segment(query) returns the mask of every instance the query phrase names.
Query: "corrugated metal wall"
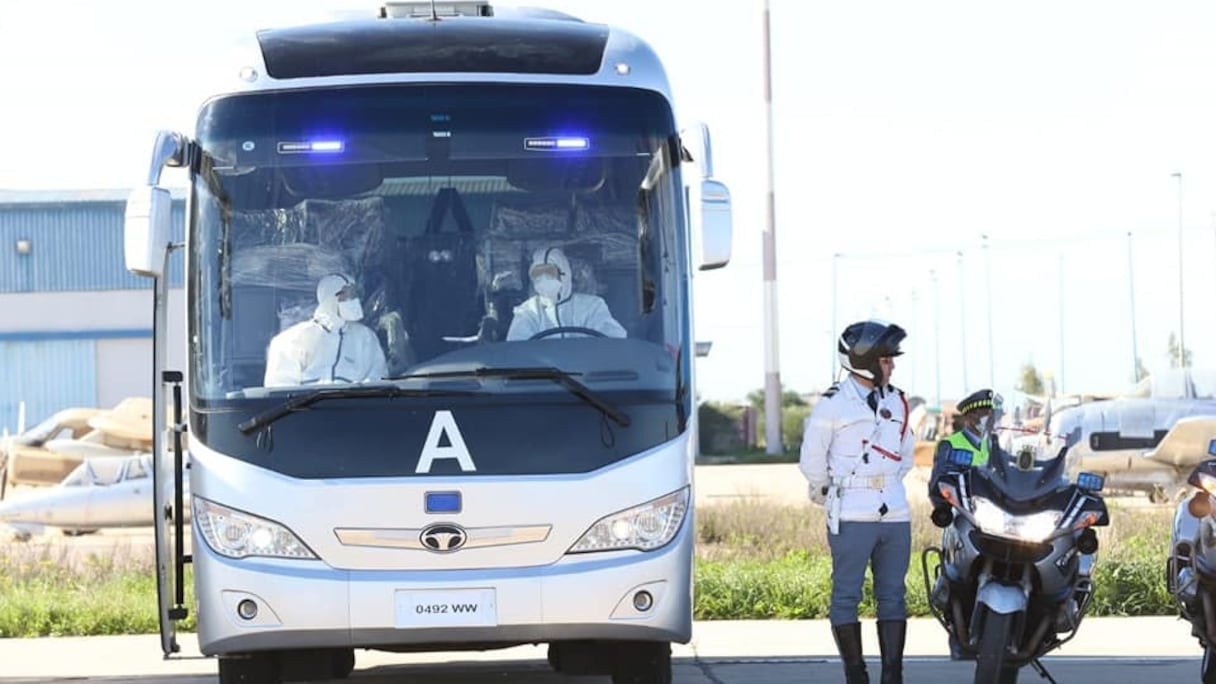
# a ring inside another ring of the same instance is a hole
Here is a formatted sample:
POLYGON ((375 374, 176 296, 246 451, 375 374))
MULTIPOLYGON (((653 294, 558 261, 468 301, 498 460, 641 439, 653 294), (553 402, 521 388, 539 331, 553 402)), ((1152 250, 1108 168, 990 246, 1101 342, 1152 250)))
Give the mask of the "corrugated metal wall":
POLYGON ((26 428, 30 427, 61 409, 76 406, 95 406, 96 399, 95 341, 86 340, 0 341, 0 429, 7 428, 12 434, 17 428, 19 402, 25 401, 26 428))
MULTIPOLYGON (((151 280, 129 274, 124 265, 123 236, 125 203, 112 201, 27 205, 17 203, 0 204, 0 292, 69 291, 92 290, 138 289, 151 287, 151 280), (28 240, 31 248, 28 254, 21 254, 17 248, 18 240, 28 240)), ((184 233, 184 201, 174 201, 172 240, 182 241, 184 233)), ((170 287, 180 287, 183 269, 181 256, 174 256, 170 287)))

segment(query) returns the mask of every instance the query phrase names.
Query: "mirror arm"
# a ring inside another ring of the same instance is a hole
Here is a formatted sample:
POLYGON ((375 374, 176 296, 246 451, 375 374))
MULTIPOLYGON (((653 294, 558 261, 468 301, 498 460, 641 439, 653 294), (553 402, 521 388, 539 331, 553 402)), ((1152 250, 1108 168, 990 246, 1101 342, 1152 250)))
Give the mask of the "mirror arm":
POLYGON ((708 179, 713 177, 713 165, 711 141, 709 128, 707 124, 703 122, 700 125, 703 146, 702 153, 704 157, 703 162, 701 167, 703 179, 708 179))
POLYGON ((169 131, 159 131, 155 144, 146 185, 153 186, 159 185, 162 171, 164 167, 180 167, 185 165, 188 146, 185 137, 178 133, 169 131))

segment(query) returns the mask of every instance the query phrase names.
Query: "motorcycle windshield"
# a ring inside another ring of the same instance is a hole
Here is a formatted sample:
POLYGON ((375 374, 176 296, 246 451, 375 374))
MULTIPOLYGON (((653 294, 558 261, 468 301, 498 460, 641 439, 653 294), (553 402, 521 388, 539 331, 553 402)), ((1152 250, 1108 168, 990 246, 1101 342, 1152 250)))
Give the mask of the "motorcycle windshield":
POLYGON ((1014 502, 1029 502, 1039 500, 1069 486, 1064 467, 1065 463, 1064 451, 1050 454, 1045 458, 1035 458, 1042 455, 1028 449, 1013 454, 1004 449, 998 449, 990 456, 989 467, 978 471, 1006 500, 1014 502))

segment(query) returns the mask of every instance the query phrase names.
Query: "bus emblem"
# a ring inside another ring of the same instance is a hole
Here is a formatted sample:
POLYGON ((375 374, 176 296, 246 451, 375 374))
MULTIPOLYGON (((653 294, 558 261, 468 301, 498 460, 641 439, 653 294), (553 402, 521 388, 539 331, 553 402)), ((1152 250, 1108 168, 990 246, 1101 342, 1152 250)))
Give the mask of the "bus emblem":
POLYGON ((442 523, 444 524, 435 524, 423 529, 420 535, 420 541, 427 550, 443 553, 456 551, 464 546, 468 537, 466 531, 458 525, 442 523))

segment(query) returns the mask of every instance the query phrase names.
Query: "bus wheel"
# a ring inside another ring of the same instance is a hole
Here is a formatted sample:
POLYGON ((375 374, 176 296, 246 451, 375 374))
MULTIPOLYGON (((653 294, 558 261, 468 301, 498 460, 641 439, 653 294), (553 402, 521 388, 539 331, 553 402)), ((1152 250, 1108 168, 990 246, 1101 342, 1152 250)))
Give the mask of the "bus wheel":
POLYGON ((222 656, 218 658, 219 684, 280 684, 282 680, 282 671, 280 659, 277 653, 253 653, 244 655, 222 656))
POLYGON ((670 642, 625 642, 618 646, 617 657, 612 674, 612 684, 671 684, 672 680, 671 651, 670 642))
POLYGON ((335 679, 346 679, 353 672, 355 665, 355 657, 354 648, 349 649, 334 649, 331 662, 331 676, 335 679))

